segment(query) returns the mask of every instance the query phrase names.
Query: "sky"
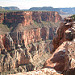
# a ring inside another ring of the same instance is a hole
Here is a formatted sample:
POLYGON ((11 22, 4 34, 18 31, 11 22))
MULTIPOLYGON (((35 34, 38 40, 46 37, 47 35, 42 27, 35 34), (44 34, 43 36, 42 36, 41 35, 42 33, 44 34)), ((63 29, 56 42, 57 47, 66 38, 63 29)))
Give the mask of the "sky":
POLYGON ((21 9, 28 9, 32 7, 41 7, 46 6, 48 6, 46 7, 51 6, 55 8, 62 7, 60 8, 65 7, 75 7, 75 0, 0 0, 0 6, 4 6, 2 7, 9 6, 16 6, 20 8, 21 9))

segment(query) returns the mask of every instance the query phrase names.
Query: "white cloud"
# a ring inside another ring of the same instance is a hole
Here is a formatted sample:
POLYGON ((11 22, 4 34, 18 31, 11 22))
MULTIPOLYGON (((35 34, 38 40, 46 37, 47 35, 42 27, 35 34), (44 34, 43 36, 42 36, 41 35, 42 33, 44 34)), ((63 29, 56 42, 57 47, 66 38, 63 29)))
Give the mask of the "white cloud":
POLYGON ((75 7, 75 0, 0 0, 0 6, 16 6, 22 9, 24 9, 32 7, 39 7, 46 6, 59 7, 75 7))

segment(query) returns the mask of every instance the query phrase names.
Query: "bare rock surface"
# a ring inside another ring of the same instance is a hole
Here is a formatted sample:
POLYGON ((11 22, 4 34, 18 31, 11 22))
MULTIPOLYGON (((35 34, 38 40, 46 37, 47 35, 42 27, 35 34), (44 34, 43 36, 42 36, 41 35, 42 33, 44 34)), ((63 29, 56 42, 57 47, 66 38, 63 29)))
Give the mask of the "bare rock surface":
POLYGON ((60 26, 57 31, 57 36, 56 33, 56 28, 59 26, 52 26, 55 24, 51 24, 54 22, 55 23, 61 20, 61 18, 58 12, 51 12, 53 11, 47 12, 42 12, 32 11, 34 12, 28 11, 24 11, 26 12, 12 12, 1 14, 0 15, 0 23, 4 22, 10 28, 11 32, 4 34, 0 34, 0 71, 2 74, 7 73, 7 74, 12 73, 12 74, 16 73, 15 75, 19 74, 24 75, 64 75, 68 75, 68 73, 70 73, 69 75, 71 75, 71 73, 74 75, 72 72, 73 71, 74 73, 75 69, 75 23, 72 19, 71 17, 67 18, 64 19, 64 22, 61 23, 60 26), (3 16, 4 18, 1 17, 3 16), (55 36, 56 34, 56 38, 55 36), (51 25, 48 25, 49 24, 51 25), (21 73, 18 73, 19 72, 21 73))
MULTIPOLYGON (((16 75, 63 75, 59 73, 58 73, 53 69, 47 68, 45 68, 40 70, 28 72, 18 73, 16 75)), ((11 73, 10 75, 12 75, 11 73)), ((16 74, 12 74, 14 75, 16 74)))

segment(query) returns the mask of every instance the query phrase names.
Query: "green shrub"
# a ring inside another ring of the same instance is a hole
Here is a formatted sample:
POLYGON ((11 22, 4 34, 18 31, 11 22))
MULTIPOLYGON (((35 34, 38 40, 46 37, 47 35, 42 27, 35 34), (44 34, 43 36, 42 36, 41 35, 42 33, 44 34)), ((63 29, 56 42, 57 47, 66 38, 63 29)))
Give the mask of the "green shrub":
POLYGON ((72 16, 73 20, 75 20, 75 15, 72 16))

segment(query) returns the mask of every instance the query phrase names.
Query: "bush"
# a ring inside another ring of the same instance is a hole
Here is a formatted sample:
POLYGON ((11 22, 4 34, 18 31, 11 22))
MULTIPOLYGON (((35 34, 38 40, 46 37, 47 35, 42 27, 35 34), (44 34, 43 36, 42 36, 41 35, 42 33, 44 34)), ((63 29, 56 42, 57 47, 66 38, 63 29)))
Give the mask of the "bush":
POLYGON ((75 20, 75 15, 72 16, 73 20, 75 20))

